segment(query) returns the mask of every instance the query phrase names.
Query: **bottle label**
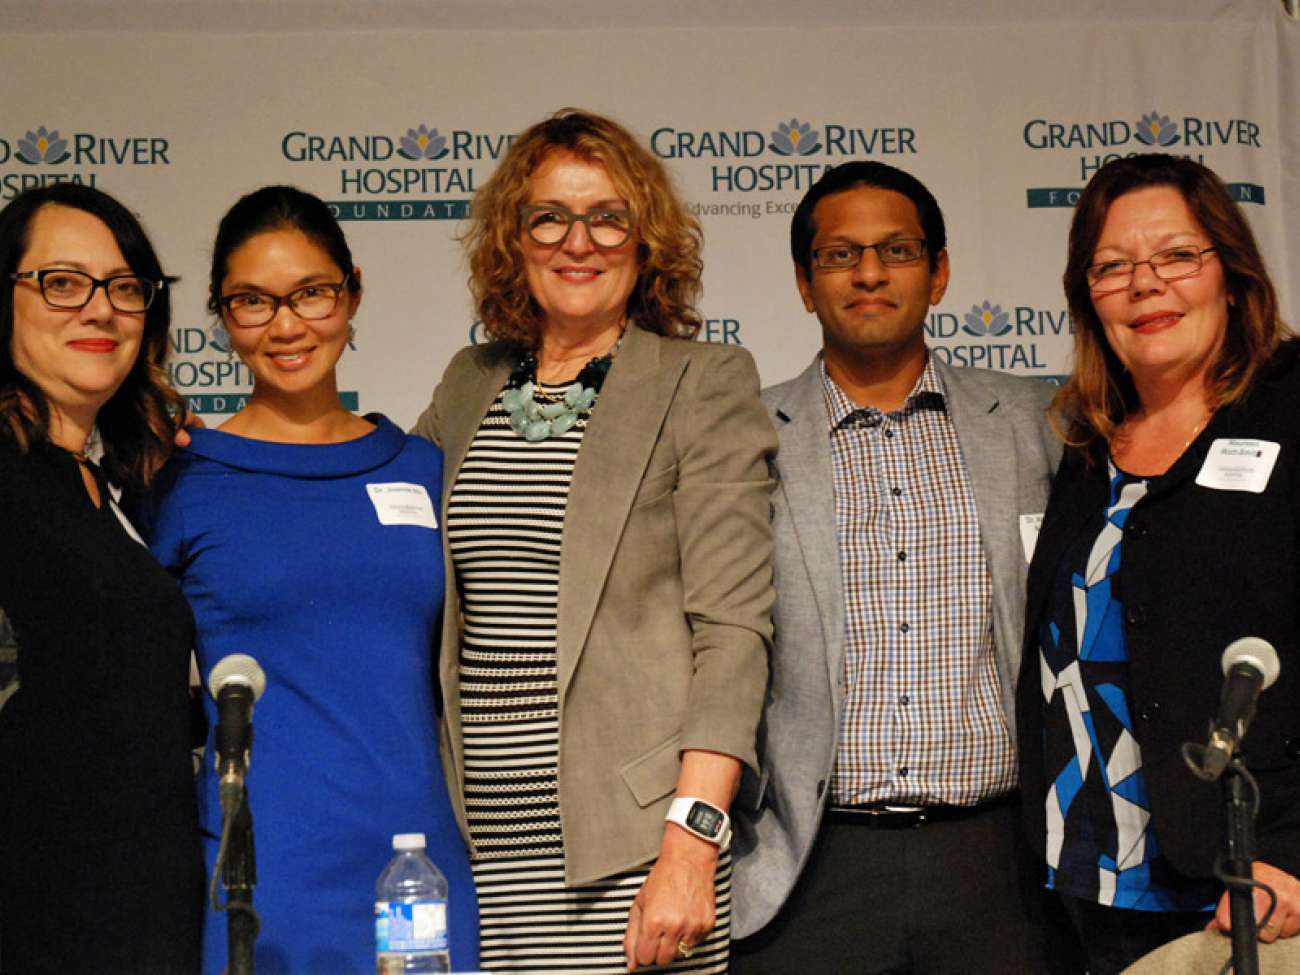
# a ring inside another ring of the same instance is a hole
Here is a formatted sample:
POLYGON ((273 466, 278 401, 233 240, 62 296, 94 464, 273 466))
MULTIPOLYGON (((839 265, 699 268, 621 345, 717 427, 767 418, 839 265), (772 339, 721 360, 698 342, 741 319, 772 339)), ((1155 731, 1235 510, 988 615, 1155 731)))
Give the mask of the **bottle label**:
POLYGON ((419 952, 448 950, 447 905, 446 900, 424 900, 412 902, 375 901, 376 947, 379 952, 392 951, 419 952))

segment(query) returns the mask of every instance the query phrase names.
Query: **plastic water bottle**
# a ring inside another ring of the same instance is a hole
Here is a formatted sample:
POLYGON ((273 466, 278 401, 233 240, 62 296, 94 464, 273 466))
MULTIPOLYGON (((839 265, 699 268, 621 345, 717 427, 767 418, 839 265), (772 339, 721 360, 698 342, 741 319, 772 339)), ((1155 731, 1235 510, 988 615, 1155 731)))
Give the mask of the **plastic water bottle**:
POLYGON ((379 975, 406 975, 451 972, 450 964, 447 919, 447 883, 443 875, 424 853, 426 844, 424 833, 395 834, 391 843, 396 853, 379 877, 376 887, 375 919, 376 925, 376 970, 379 975))

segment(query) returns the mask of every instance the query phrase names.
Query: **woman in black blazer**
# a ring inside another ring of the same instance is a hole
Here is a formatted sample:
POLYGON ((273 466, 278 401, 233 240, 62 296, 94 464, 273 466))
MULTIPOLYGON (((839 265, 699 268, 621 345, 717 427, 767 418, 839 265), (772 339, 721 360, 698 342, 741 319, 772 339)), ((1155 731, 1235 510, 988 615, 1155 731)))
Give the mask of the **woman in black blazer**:
MULTIPOLYGON (((1219 659, 1226 645, 1244 635, 1268 639, 1281 657, 1281 678, 1264 696, 1241 754, 1262 789, 1256 878, 1272 887, 1279 901, 1259 939, 1295 936, 1300 923, 1300 563, 1300 368, 1250 228, 1218 176, 1197 163, 1161 154, 1118 160, 1102 168, 1084 191, 1072 223, 1065 287, 1076 329, 1075 370, 1053 404, 1053 420, 1068 445, 1029 569, 1026 640, 1017 700, 1021 771, 1029 834, 1047 860, 1050 885, 1062 896, 1088 949, 1092 975, 1119 971, 1157 945, 1213 922, 1227 929, 1226 894, 1214 875, 1215 856, 1225 845, 1218 787, 1194 777, 1181 756, 1182 742, 1204 742, 1223 680, 1219 659)), ((1261 916, 1268 899, 1256 895, 1261 916)))

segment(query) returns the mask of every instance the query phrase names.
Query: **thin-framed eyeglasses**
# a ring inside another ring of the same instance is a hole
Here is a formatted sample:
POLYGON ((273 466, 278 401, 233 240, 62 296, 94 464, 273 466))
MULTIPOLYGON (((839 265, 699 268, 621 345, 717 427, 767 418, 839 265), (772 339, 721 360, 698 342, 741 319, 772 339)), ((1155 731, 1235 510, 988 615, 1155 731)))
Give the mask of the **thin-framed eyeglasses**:
POLYGON ((1086 270, 1086 278, 1093 294, 1109 294, 1125 290, 1131 285, 1137 267, 1144 264, 1149 266, 1156 277, 1165 282, 1170 282, 1196 275, 1204 266, 1204 255, 1215 251, 1214 247, 1199 248, 1194 245, 1183 245, 1162 250, 1141 261, 1121 259, 1105 261, 1089 266, 1086 270))
POLYGON ((46 305, 59 310, 80 310, 90 303, 96 290, 102 288, 112 308, 122 313, 140 313, 149 308, 158 292, 166 286, 167 280, 151 281, 132 274, 116 275, 100 279, 84 272, 67 269, 52 268, 31 271, 10 273, 11 280, 36 280, 46 305))
POLYGON ((893 238, 871 244, 862 244, 843 242, 814 249, 812 253, 816 266, 821 269, 836 270, 855 268, 859 265, 865 252, 873 249, 881 263, 887 266, 903 266, 917 262, 926 254, 927 242, 921 238, 893 238))
POLYGON ((526 204, 520 206, 520 219, 528 235, 537 243, 547 246, 555 246, 564 243, 576 222, 586 224, 588 236, 594 245, 604 248, 617 248, 628 240, 632 231, 633 217, 628 209, 598 207, 580 215, 559 204, 526 204))
POLYGON ((270 323, 282 305, 286 305, 302 320, 320 320, 328 317, 335 311, 352 275, 348 274, 338 283, 316 283, 303 286, 283 295, 276 295, 258 291, 244 291, 221 296, 220 301, 229 322, 235 326, 249 328, 258 327, 270 323))

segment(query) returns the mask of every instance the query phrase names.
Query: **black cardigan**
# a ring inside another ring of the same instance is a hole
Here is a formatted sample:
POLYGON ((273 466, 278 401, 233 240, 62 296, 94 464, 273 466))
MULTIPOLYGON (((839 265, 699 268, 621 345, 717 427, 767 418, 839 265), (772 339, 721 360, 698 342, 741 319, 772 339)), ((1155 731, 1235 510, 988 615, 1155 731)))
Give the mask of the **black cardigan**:
MULTIPOLYGON (((1300 876, 1300 595, 1300 369, 1295 342, 1281 349, 1246 399, 1221 410, 1166 474, 1154 479, 1125 522, 1122 564, 1114 585, 1124 609, 1130 668, 1131 707, 1157 834, 1167 861, 1186 876, 1212 876, 1214 858, 1226 843, 1219 789, 1194 777, 1179 754, 1183 741, 1205 742, 1223 681, 1219 658, 1227 644, 1242 636, 1259 636, 1273 643, 1281 660, 1280 678, 1261 698, 1241 752, 1260 785, 1263 801, 1258 820, 1258 859, 1300 876), (1213 443, 1220 438, 1255 439, 1280 443, 1280 453, 1265 489, 1261 494, 1203 488, 1194 482, 1213 443)), ((1049 593, 1067 547, 1109 498, 1104 452, 1089 465, 1082 450, 1067 450, 1056 478, 1029 573, 1025 641, 1017 695, 1019 757, 1028 836, 1041 855, 1046 840, 1045 781, 1039 632, 1049 593)))

